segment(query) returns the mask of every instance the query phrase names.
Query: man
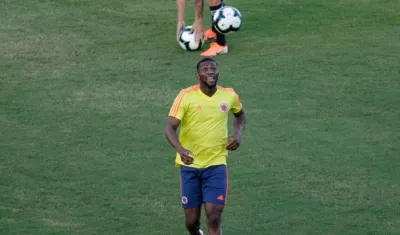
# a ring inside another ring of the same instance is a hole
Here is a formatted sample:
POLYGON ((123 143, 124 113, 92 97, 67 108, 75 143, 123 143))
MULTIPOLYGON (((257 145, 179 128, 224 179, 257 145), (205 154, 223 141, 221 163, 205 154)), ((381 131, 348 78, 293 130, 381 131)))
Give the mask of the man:
POLYGON ((170 110, 165 132, 166 137, 170 143, 177 151, 175 162, 181 173, 181 200, 185 215, 186 228, 191 235, 202 235, 203 233, 200 229, 200 217, 202 204, 204 203, 209 235, 221 235, 221 217, 227 198, 228 183, 227 162, 228 150, 235 150, 240 146, 242 134, 247 119, 239 97, 232 88, 224 88, 217 85, 219 75, 217 63, 209 58, 204 58, 197 63, 197 71, 196 76, 199 81, 197 85, 181 90, 174 102, 170 110), (231 111, 234 116, 234 134, 228 138, 228 115, 231 111), (176 133, 180 125, 179 139, 176 133))
MULTIPOLYGON (((195 20, 193 25, 193 29, 196 36, 196 40, 206 40, 215 39, 215 42, 210 43, 210 48, 201 54, 201 56, 209 57, 227 53, 228 49, 225 36, 217 31, 214 26, 203 33, 203 12, 204 0, 195 0, 195 20)), ((176 34, 177 38, 177 42, 179 39, 179 34, 181 30, 185 27, 185 16, 186 0, 176 0, 178 16, 177 30, 176 34)), ((211 14, 211 20, 214 15, 216 11, 224 6, 224 0, 208 0, 208 3, 211 14)))

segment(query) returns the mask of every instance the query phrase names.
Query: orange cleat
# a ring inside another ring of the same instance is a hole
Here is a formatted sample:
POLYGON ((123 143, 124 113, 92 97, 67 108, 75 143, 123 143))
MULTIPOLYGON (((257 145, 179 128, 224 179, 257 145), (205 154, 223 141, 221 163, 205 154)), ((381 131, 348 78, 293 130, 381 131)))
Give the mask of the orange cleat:
POLYGON ((211 29, 207 29, 204 33, 204 40, 206 40, 215 39, 216 37, 216 33, 211 29))
POLYGON ((216 56, 221 54, 225 54, 228 53, 228 47, 227 45, 223 46, 220 45, 215 42, 214 42, 210 44, 210 48, 204 52, 199 55, 206 57, 216 56))

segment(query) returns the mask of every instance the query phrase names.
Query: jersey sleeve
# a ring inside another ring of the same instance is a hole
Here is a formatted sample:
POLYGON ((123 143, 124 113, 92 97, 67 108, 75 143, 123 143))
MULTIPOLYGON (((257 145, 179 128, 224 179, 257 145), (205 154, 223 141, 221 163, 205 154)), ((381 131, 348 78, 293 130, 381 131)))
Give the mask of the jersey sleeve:
POLYGON ((176 118, 180 120, 182 120, 183 117, 185 112, 184 101, 185 94, 184 90, 181 90, 181 91, 177 96, 174 101, 170 109, 169 114, 168 116, 176 118))
POLYGON ((233 100, 233 102, 231 108, 232 113, 239 113, 242 109, 242 104, 239 96, 236 92, 232 90, 234 95, 233 100))

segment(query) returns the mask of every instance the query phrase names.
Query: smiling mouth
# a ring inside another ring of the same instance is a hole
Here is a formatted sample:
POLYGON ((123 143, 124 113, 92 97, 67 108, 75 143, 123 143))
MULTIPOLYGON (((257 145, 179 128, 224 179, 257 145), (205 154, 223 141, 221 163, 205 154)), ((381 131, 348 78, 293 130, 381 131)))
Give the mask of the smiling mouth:
POLYGON ((216 82, 216 80, 214 79, 207 79, 207 83, 210 84, 215 84, 216 82))

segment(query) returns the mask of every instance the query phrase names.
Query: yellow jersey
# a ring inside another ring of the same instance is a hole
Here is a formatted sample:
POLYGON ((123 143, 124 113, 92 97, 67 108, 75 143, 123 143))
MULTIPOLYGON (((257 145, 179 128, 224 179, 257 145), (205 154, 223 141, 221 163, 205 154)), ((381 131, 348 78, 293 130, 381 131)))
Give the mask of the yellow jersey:
MULTIPOLYGON (((189 166, 196 168, 206 168, 215 165, 226 165, 226 160, 228 156, 228 150, 226 150, 228 135, 228 117, 229 113, 239 113, 242 109, 242 104, 239 97, 232 88, 226 88, 218 86, 215 94, 210 97, 204 94, 200 89, 200 85, 196 85, 182 89, 174 101, 169 113, 170 116, 181 120, 179 135, 179 140, 184 148, 190 150, 193 154, 194 162, 189 166)), ((181 160, 179 153, 177 153, 175 162, 177 167, 185 165, 181 160)))

